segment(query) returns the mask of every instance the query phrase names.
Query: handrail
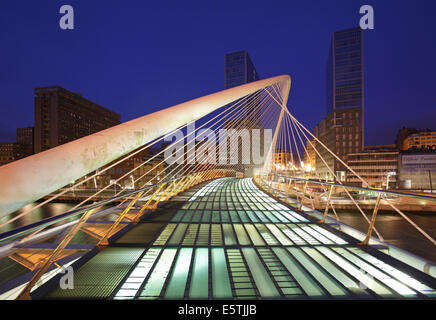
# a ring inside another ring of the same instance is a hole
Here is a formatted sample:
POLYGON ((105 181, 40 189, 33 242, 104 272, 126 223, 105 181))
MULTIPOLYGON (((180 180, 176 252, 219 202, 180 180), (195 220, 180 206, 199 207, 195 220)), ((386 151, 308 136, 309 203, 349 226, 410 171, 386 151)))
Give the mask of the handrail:
POLYGON ((107 199, 105 199, 87 206, 66 212, 56 216, 44 219, 40 221, 9 231, 0 234, 0 244, 1 244, 7 241, 14 240, 20 237, 28 234, 40 228, 44 228, 58 222, 63 221, 69 218, 77 216, 89 210, 97 208, 111 203, 117 200, 131 196, 154 187, 160 186, 161 184, 171 182, 180 178, 180 177, 166 181, 162 181, 159 183, 151 185, 123 194, 107 199))
POLYGON ((180 176, 172 179, 164 180, 158 183, 151 185, 149 185, 139 189, 107 199, 105 199, 87 206, 66 212, 53 217, 47 218, 37 222, 9 231, 0 234, 0 245, 8 241, 11 241, 26 235, 41 228, 45 228, 58 222, 64 221, 69 218, 75 217, 89 210, 97 208, 111 203, 117 200, 129 197, 134 195, 140 192, 148 190, 152 188, 157 187, 165 183, 170 183, 184 177, 185 176, 180 176))
POLYGON ((358 190, 363 191, 368 191, 386 194, 388 194, 407 197, 421 199, 421 200, 425 200, 436 201, 436 197, 414 194, 405 193, 396 191, 383 190, 371 188, 360 187, 334 183, 318 181, 318 180, 300 178, 287 176, 277 175, 277 177, 284 178, 292 180, 302 181, 317 184, 323 185, 334 186, 342 188, 346 188, 358 190))

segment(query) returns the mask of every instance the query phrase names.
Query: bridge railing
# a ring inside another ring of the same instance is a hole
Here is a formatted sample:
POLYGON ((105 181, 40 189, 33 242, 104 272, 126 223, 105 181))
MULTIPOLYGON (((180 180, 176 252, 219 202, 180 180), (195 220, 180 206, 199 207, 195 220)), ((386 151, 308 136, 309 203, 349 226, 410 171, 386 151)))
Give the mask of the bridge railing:
POLYGON ((368 245, 371 239, 373 231, 377 234, 378 238, 381 242, 385 242, 384 237, 376 230, 375 224, 378 213, 381 209, 390 210, 396 212, 430 242, 436 246, 436 240, 409 218, 399 207, 403 205, 407 209, 416 209, 421 210, 424 205, 429 210, 436 211, 436 197, 400 192, 396 191, 345 185, 341 183, 334 183, 289 176, 274 174, 256 176, 255 181, 262 187, 271 193, 279 197, 283 197, 286 202, 290 201, 291 196, 296 197, 297 201, 297 209, 302 210, 304 204, 311 205, 313 210, 318 209, 323 211, 323 215, 319 222, 324 224, 331 209, 337 222, 340 220, 337 210, 338 206, 347 205, 358 210, 366 220, 369 226, 366 232, 366 238, 360 243, 363 245, 368 245), (353 197, 352 192, 357 192, 368 193, 377 195, 370 200, 353 197), (366 215, 363 208, 372 210, 372 214, 370 220, 366 215), (342 197, 334 198, 338 194, 342 197))
POLYGON ((111 237, 126 227, 127 223, 136 224, 148 212, 155 210, 159 204, 172 198, 198 184, 216 178, 235 175, 234 171, 217 169, 194 173, 188 175, 166 180, 156 184, 115 196, 111 198, 98 201, 90 205, 62 213, 54 217, 49 218, 0 234, 0 258, 10 258, 26 267, 31 271, 37 271, 18 297, 20 299, 30 299, 30 292, 35 285, 48 270, 59 260, 72 255, 78 252, 77 248, 73 249, 68 246, 79 231, 83 231, 88 235, 92 236, 95 240, 92 244, 101 249, 108 245, 111 237), (116 213, 117 216, 114 221, 106 221, 97 226, 86 227, 89 221, 102 218, 111 213, 116 213), (57 235, 52 249, 47 249, 47 245, 41 248, 34 247, 34 243, 46 242, 57 235), (112 209, 103 209, 111 205, 112 209), (148 192, 149 196, 143 197, 148 192))

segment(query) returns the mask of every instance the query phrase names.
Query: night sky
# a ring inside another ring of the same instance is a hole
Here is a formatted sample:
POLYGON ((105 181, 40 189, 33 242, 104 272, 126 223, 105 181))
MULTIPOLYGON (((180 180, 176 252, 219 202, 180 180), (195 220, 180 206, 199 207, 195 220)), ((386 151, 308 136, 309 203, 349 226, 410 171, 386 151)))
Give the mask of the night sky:
POLYGON ((295 116, 311 129, 326 115, 326 92, 325 85, 327 56, 332 32, 359 25, 359 7, 364 4, 373 5, 375 12, 375 30, 365 31, 365 144, 393 143, 398 129, 403 126, 436 129, 436 41, 435 30, 436 0, 401 1, 381 0, 253 1, 194 1, 104 0, 23 1, 5 0, 0 3, 0 141, 15 141, 15 128, 33 125, 33 91, 35 87, 59 85, 121 114, 124 121, 188 100, 224 89, 224 55, 233 51, 247 50, 261 78, 289 73, 293 82, 288 106, 295 116), (59 8, 66 3, 75 8, 75 30, 60 30, 59 25, 59 8))

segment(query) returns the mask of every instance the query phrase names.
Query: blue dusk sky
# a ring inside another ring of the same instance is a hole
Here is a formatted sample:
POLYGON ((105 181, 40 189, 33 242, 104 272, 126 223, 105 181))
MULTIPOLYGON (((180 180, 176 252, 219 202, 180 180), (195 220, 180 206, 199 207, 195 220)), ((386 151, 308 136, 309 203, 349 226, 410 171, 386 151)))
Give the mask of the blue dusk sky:
POLYGON ((224 55, 233 51, 247 50, 261 78, 288 73, 293 79, 288 107, 300 121, 311 129, 326 115, 326 65, 331 35, 334 31, 359 26, 359 7, 364 4, 373 5, 375 13, 375 29, 364 31, 365 79, 365 145, 393 143, 398 129, 403 126, 436 129, 436 41, 435 30, 436 0, 403 1, 399 0, 357 1, 352 0, 260 1, 200 1, 98 0, 29 1, 3 0, 0 5, 0 141, 15 141, 15 128, 33 125, 33 105, 34 87, 59 85, 121 114, 124 121, 188 100, 224 89, 224 55), (74 7, 75 13, 75 30, 61 30, 59 26, 59 8, 66 3, 74 7))

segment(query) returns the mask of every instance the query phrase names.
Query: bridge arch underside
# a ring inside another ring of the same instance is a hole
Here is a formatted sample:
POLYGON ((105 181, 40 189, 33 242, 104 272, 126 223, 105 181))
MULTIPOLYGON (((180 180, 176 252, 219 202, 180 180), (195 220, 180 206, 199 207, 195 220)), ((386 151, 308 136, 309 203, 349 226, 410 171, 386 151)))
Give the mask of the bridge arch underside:
POLYGON ((436 297, 436 284, 435 279, 373 248, 362 248, 357 245, 358 241, 331 227, 317 224, 310 216, 278 201, 259 189, 251 179, 221 178, 197 186, 173 199, 145 217, 142 221, 76 270, 73 290, 52 289, 53 281, 38 291, 43 298, 56 299, 270 299, 392 299, 415 298, 424 299, 436 297))

